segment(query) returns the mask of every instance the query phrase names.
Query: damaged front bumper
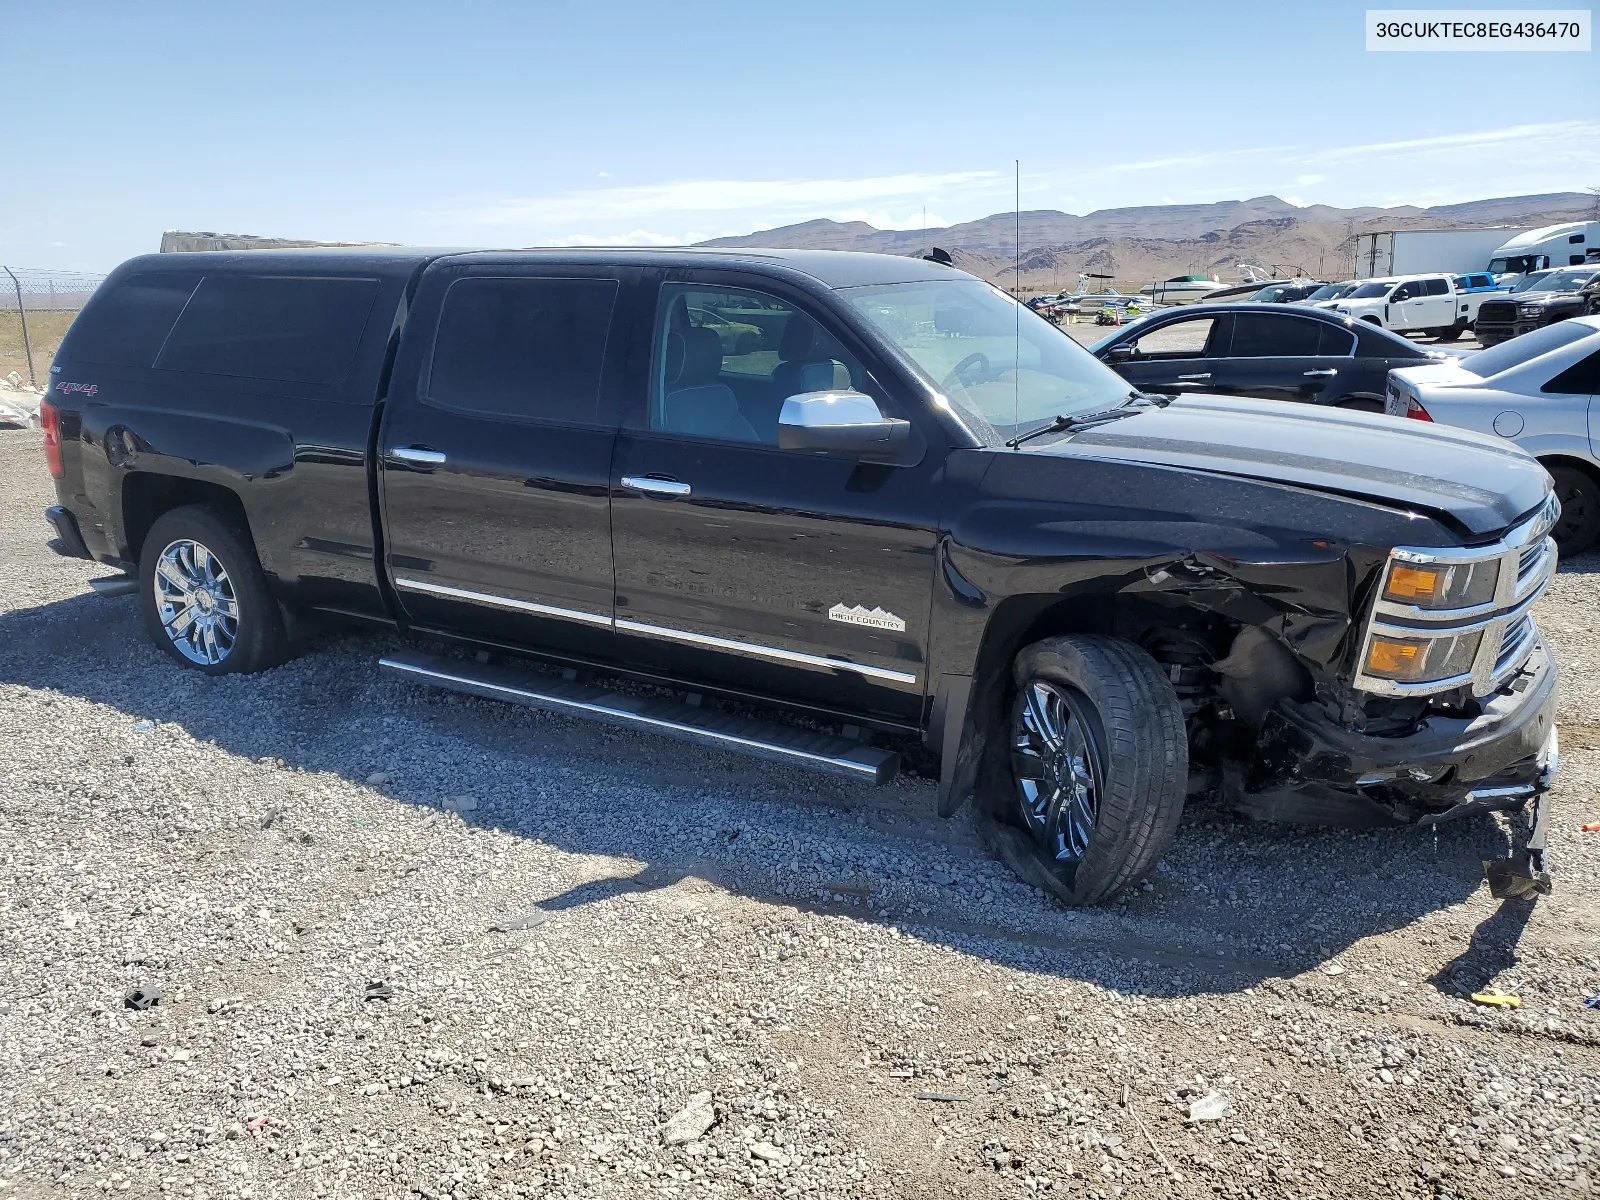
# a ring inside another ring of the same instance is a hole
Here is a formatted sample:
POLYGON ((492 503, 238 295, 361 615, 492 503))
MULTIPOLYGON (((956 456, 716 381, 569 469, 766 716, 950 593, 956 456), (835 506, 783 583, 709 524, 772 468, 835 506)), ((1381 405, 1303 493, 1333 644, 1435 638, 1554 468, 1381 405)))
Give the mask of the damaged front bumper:
POLYGON ((1285 700, 1276 704, 1263 720, 1252 758, 1235 780, 1231 800, 1247 813, 1272 819, 1362 826, 1437 822, 1477 812, 1518 809, 1551 786, 1558 764, 1555 724, 1557 666, 1541 640, 1516 675, 1482 703, 1475 718, 1428 717, 1414 733, 1397 737, 1375 736, 1343 727, 1317 705, 1285 700))

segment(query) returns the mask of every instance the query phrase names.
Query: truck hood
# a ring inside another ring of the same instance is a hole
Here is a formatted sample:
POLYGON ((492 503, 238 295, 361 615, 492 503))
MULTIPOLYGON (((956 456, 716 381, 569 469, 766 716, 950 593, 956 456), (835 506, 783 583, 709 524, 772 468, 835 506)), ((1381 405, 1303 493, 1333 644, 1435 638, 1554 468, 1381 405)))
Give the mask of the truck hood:
POLYGON ((1143 408, 1134 415, 1050 440, 1029 442, 1023 452, 1148 463, 1267 481, 1370 500, 1396 508, 1439 516, 1467 540, 1486 540, 1543 503, 1550 483, 1544 470, 1533 457, 1511 443, 1462 430, 1416 421, 1277 402, 1202 395, 1185 397, 1164 408, 1143 408))

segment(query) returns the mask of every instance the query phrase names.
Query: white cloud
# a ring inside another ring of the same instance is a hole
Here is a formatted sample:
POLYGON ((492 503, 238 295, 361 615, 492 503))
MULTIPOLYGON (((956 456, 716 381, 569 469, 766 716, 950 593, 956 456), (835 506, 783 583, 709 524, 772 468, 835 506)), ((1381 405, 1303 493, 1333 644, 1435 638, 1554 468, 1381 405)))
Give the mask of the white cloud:
POLYGON ((1316 184, 1324 181, 1327 176, 1320 174, 1302 174, 1295 177, 1295 183, 1300 186, 1307 186, 1316 184))
POLYGON ((1285 161, 1312 164, 1326 164, 1393 157, 1402 154, 1453 152, 1463 150, 1480 150, 1511 143, 1527 146, 1561 142, 1580 142, 1592 149, 1594 139, 1600 135, 1600 122, 1566 121, 1523 125, 1465 133, 1353 145, 1287 156, 1285 161))
POLYGON ((656 247, 685 245, 694 236, 684 237, 657 233, 642 229, 637 229, 627 233, 608 235, 597 235, 581 233, 573 234, 551 240, 547 245, 567 247, 593 247, 608 246, 625 247, 654 246, 656 247))
POLYGON ((660 217, 671 214, 766 211, 782 219, 806 219, 873 201, 910 198, 952 190, 983 188, 999 178, 993 171, 970 171, 939 174, 907 174, 859 179, 733 180, 689 180, 650 185, 571 191, 548 196, 504 199, 456 214, 432 214, 476 225, 557 225, 660 217))

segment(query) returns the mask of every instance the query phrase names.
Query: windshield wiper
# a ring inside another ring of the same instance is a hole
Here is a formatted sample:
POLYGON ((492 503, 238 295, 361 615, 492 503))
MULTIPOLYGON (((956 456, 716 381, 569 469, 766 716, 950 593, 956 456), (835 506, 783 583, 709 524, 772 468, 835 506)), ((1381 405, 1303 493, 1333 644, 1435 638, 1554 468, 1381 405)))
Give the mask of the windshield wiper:
POLYGON ((1007 448, 1015 448, 1034 438, 1048 434, 1078 430, 1133 414, 1133 407, 1137 402, 1146 401, 1164 408, 1175 400, 1174 396, 1136 391, 1131 391, 1122 403, 1114 407, 1081 414, 1059 415, 1048 422, 1006 442, 1007 448))

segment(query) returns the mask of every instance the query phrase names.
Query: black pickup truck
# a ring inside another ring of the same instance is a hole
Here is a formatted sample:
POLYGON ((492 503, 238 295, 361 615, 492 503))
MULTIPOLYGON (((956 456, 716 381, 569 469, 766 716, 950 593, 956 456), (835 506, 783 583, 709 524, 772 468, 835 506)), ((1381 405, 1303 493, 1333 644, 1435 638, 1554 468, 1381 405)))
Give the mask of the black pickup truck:
POLYGON ((447 252, 387 250, 150 256, 125 263, 102 286, 62 342, 41 420, 59 504, 48 511, 58 549, 129 573, 151 638, 181 665, 213 674, 269 668, 324 617, 365 622, 476 653, 396 649, 381 665, 418 682, 611 721, 882 782, 897 769, 896 739, 921 738, 940 764, 942 813, 974 795, 1030 871, 1071 902, 1103 901, 1151 869, 1174 835, 1187 793, 1214 786, 1243 810, 1274 818, 1401 823, 1536 803, 1555 773, 1555 669, 1528 612, 1554 570, 1552 485, 1534 459, 1508 443, 1415 422, 1244 399, 1143 394, 1000 290, 938 262, 865 254, 781 251, 447 252))

